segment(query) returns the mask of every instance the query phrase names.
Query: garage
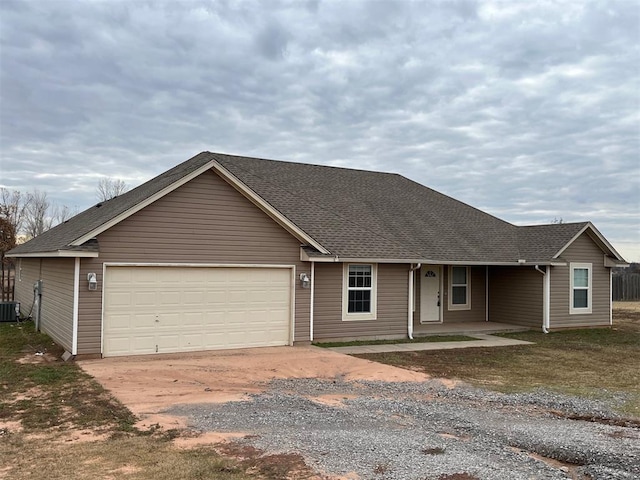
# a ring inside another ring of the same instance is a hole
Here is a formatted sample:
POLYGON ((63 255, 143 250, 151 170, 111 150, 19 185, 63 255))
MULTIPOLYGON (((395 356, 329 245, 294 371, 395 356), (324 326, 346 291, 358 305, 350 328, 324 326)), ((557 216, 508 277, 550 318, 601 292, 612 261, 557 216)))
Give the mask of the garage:
POLYGON ((292 344, 292 269, 275 267, 149 266, 110 266, 105 266, 103 329, 103 356, 135 355, 285 345, 292 344))

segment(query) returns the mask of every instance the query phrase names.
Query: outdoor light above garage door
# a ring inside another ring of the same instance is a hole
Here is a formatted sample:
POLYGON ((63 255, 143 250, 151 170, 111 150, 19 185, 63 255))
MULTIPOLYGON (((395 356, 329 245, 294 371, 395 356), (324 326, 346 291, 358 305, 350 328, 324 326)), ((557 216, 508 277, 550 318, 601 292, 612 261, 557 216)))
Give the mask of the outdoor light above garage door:
POLYGON ((88 273, 87 275, 88 285, 88 289, 91 290, 97 290, 97 278, 96 273, 88 273))
POLYGON ((303 288, 309 288, 310 284, 310 279, 306 273, 301 273, 300 276, 300 278, 302 285, 303 288))

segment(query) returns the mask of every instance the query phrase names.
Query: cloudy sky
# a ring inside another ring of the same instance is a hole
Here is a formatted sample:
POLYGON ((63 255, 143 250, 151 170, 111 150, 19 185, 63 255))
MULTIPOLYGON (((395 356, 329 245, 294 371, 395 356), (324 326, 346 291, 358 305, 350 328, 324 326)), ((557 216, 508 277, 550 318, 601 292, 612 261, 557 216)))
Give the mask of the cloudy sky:
POLYGON ((54 202, 81 210, 96 202, 96 183, 103 177, 119 177, 132 187, 204 150, 284 160, 396 172, 516 224, 591 220, 628 260, 640 261, 640 5, 636 0, 624 1, 373 1, 142 1, 0 0, 0 186, 23 191, 44 190, 54 202))

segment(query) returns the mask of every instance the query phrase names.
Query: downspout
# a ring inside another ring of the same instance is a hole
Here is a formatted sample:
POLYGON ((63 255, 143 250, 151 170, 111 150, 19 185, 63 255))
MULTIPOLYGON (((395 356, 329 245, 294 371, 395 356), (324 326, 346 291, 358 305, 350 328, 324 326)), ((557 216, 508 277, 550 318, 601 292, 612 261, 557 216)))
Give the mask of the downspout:
POLYGON ((78 325, 79 303, 80 270, 80 258, 76 256, 75 260, 74 271, 74 285, 73 308, 73 313, 72 340, 72 355, 77 355, 78 337, 78 325))
POLYGON ((416 267, 411 266, 409 270, 409 275, 408 308, 408 338, 413 340, 413 320, 414 286, 414 272, 420 268, 421 268, 421 263, 418 263, 416 267))
POLYGON ((540 269, 539 265, 535 265, 536 270, 543 274, 544 278, 543 297, 543 321, 542 330, 545 334, 549 333, 549 327, 550 305, 550 276, 549 272, 550 266, 546 267, 547 271, 540 269))
POLYGON ((315 262, 311 261, 311 282, 310 288, 311 286, 310 297, 310 342, 313 342, 314 336, 314 302, 315 280, 314 276, 315 272, 315 262))
POLYGON ((610 274, 609 297, 609 307, 610 305, 609 312, 609 325, 611 326, 613 325, 612 316, 612 306, 613 302, 612 293, 613 293, 612 286, 612 280, 613 270, 611 267, 609 270, 610 274))

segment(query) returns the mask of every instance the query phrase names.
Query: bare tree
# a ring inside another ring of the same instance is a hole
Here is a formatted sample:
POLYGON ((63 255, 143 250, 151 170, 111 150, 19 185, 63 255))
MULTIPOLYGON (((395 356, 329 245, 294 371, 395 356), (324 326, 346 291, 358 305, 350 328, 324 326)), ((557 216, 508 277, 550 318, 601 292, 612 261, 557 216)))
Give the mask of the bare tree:
POLYGON ((53 205, 51 208, 51 212, 52 226, 57 225, 66 221, 72 217, 77 213, 77 208, 74 212, 66 205, 53 205))
POLYGON ((109 178, 102 178, 98 183, 97 192, 97 196, 99 201, 106 201, 116 197, 126 192, 128 188, 126 184, 123 180, 119 179, 109 178))
POLYGON ((17 235, 22 232, 29 202, 29 195, 25 195, 21 192, 17 190, 10 190, 6 188, 0 188, 0 217, 7 219, 12 226, 15 233, 17 235))
POLYGON ((53 225, 53 219, 49 214, 50 204, 46 192, 42 192, 38 190, 34 190, 33 193, 28 194, 29 200, 26 212, 26 217, 24 223, 24 232, 28 238, 33 238, 50 229, 53 225))

